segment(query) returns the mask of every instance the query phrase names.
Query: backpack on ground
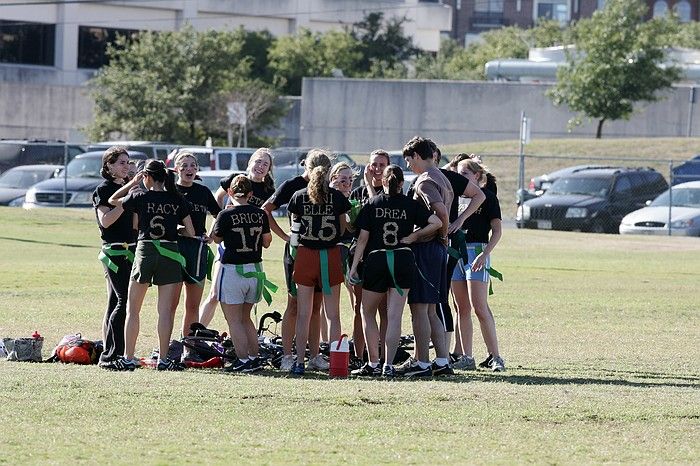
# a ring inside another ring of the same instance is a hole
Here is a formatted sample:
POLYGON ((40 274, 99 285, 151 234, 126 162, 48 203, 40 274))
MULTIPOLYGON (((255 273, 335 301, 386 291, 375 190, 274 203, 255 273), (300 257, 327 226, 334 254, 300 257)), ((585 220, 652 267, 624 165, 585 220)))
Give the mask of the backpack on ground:
POLYGON ((65 335, 52 352, 52 356, 45 362, 58 362, 88 365, 97 363, 103 350, 103 345, 102 341, 93 341, 82 338, 81 333, 65 335))

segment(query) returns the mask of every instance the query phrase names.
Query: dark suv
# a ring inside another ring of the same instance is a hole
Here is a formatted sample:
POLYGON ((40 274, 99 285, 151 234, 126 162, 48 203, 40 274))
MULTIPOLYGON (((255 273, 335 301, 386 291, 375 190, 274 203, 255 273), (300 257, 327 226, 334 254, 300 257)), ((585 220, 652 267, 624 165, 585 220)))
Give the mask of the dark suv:
POLYGON ((668 184, 662 175, 650 168, 605 167, 578 170, 555 181, 547 191, 540 197, 526 201, 518 208, 516 219, 517 227, 595 232, 600 233, 617 233, 622 218, 628 213, 644 207, 646 202, 653 199, 668 188, 668 184))
POLYGON ((67 149, 68 160, 72 160, 75 156, 86 151, 80 145, 72 144, 67 144, 59 140, 18 140, 2 139, 0 142, 0 173, 17 166, 24 165, 49 164, 63 164, 66 150, 67 149))

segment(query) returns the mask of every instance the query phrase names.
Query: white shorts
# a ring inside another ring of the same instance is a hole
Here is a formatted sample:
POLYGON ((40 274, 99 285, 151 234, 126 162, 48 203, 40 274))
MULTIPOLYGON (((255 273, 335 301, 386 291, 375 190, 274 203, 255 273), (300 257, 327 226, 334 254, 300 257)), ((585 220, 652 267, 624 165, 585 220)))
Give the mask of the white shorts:
MULTIPOLYGON (((256 303, 260 301, 261 297, 258 293, 258 279, 253 277, 251 278, 245 278, 238 273, 234 264, 221 264, 218 279, 218 299, 221 303, 233 305, 247 303, 256 303)), ((243 273, 256 272, 255 264, 243 264, 243 273)))

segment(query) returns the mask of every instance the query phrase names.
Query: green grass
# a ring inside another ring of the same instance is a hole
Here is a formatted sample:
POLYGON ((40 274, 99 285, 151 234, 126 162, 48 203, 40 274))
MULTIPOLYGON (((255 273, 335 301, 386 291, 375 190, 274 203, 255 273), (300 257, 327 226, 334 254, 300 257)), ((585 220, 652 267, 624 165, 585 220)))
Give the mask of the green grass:
MULTIPOLYGON (((4 427, 0 444, 0 463, 271 463, 551 463, 696 463, 699 456, 700 414, 700 326, 698 296, 700 277, 700 242, 695 238, 654 238, 507 229, 492 259, 505 278, 490 299, 508 369, 503 375, 480 371, 434 381, 404 382, 326 379, 323 375, 294 380, 272 371, 250 377, 200 370, 165 374, 145 369, 130 373, 110 373, 94 367, 0 362, 3 397, 0 409, 4 427)), ((46 337, 44 357, 64 334, 80 331, 87 337, 97 339, 106 298, 101 265, 97 260, 98 234, 92 211, 50 210, 25 211, 0 207, 0 336, 27 336, 37 329, 46 337)), ((156 345, 154 289, 144 305, 138 353, 146 355, 156 345)), ((280 241, 274 241, 264 263, 274 282, 282 285, 280 241)), ((347 331, 351 315, 345 300, 342 313, 347 331)), ((277 293, 272 307, 282 310, 284 295, 277 293)), ((479 358, 486 352, 477 335, 476 353, 479 358)), ((223 329, 223 319, 218 311, 213 327, 223 329)), ((406 317, 403 332, 411 332, 406 317)))

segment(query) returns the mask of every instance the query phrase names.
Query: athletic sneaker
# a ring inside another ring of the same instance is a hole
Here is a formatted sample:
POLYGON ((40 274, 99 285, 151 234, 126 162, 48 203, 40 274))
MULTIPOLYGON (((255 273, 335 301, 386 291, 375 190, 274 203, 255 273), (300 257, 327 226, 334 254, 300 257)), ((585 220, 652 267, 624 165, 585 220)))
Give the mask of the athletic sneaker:
POLYGON ((350 358, 349 369, 351 370, 360 369, 364 364, 364 360, 353 355, 351 355, 350 358))
POLYGON ((162 371, 182 371, 186 369, 186 367, 180 363, 167 358, 166 360, 159 360, 155 370, 162 371))
POLYGON ((248 369, 252 366, 252 361, 250 360, 245 361, 247 362, 241 362, 240 360, 236 360, 230 365, 224 368, 225 373, 226 372, 244 372, 244 369, 248 369))
POLYGON ((382 375, 382 368, 380 364, 375 367, 371 367, 369 363, 366 363, 359 369, 354 370, 350 373, 354 376, 362 376, 377 377, 382 375))
POLYGON ((491 363, 490 367, 492 371, 497 372, 501 372, 505 371, 505 363, 503 359, 499 356, 495 356, 497 357, 493 357, 491 363))
POLYGON ((463 355, 455 353, 450 353, 449 356, 449 361, 452 365, 453 364, 460 360, 460 359, 463 355))
POLYGON ((451 365, 447 364, 441 366, 434 362, 433 362, 430 368, 432 371, 432 376, 454 375, 454 371, 453 370, 450 366, 451 365))
POLYGON ((280 366, 280 370, 287 372, 291 371, 292 368, 295 363, 296 358, 292 355, 284 355, 281 360, 280 366))
POLYGON ((470 370, 475 370, 476 366, 475 359, 470 356, 462 355, 457 361, 453 363, 452 367, 455 369, 470 370))
POLYGON ((398 375, 394 366, 385 366, 383 369, 382 373, 382 377, 386 379, 392 379, 397 377, 398 375))
POLYGON ((323 355, 319 353, 314 357, 309 359, 306 369, 311 370, 316 370, 325 371, 329 370, 329 362, 325 359, 323 355))
POLYGON ((406 371, 410 370, 418 366, 417 360, 412 357, 409 357, 405 362, 397 366, 395 366, 396 372, 401 375, 404 375, 406 371))
POLYGON ((257 357, 251 360, 251 370, 248 372, 253 372, 258 371, 263 369, 264 364, 264 360, 259 357, 257 357))
POLYGON ((121 371, 134 371, 138 366, 135 359, 126 359, 125 357, 121 357, 113 361, 114 370, 121 371))
POLYGON ((491 362, 493 358, 492 354, 489 353, 486 359, 480 363, 479 362, 478 367, 483 368, 490 368, 491 366, 491 362))
POLYGON ((114 371, 119 370, 116 365, 116 361, 113 360, 105 361, 100 360, 97 365, 101 368, 107 370, 112 370, 114 371))
POLYGON ((303 376, 305 371, 305 368, 303 363, 297 363, 295 362, 292 367, 289 373, 293 376, 303 376))
POLYGON ((432 377, 433 374, 432 365, 424 369, 420 367, 421 366, 417 364, 410 368, 402 374, 408 378, 413 378, 432 377))

